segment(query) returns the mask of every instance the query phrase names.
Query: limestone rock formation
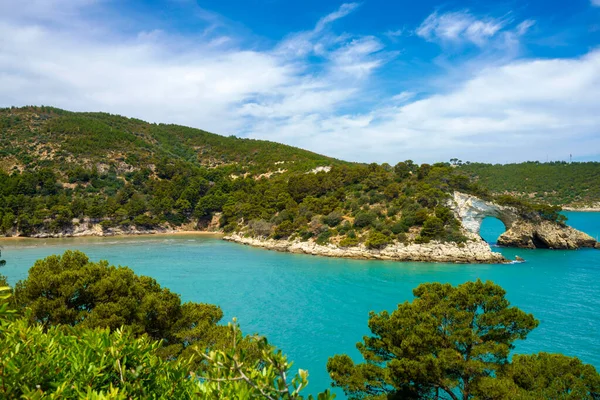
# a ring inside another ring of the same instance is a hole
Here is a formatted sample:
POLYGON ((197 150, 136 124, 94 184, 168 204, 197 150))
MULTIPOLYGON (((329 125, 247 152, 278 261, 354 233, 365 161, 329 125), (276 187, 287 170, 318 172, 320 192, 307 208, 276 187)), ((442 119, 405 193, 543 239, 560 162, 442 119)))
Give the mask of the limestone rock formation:
POLYGON ((343 248, 332 244, 326 245, 320 245, 312 241, 292 240, 294 241, 246 237, 236 234, 224 237, 224 240, 277 251, 334 257, 404 261, 444 262, 463 263, 502 263, 507 261, 501 254, 491 251, 489 245, 479 238, 475 238, 462 245, 451 243, 432 242, 425 244, 402 244, 398 243, 390 245, 381 250, 368 249, 363 245, 343 248))
POLYGON ((548 221, 533 222, 523 222, 515 225, 510 229, 498 238, 498 245, 511 247, 530 248, 569 249, 588 248, 592 248, 597 245, 597 241, 588 235, 571 227, 562 225, 548 221))
POLYGON ((588 235, 564 224, 543 219, 538 216, 524 216, 515 207, 503 206, 480 199, 471 195, 455 192, 453 201, 451 206, 454 210, 455 214, 462 222, 464 228, 474 234, 479 235, 481 224, 486 217, 496 217, 504 223, 507 231, 500 236, 498 240, 499 245, 510 247, 530 248, 571 249, 587 247, 600 247, 595 239, 588 235))

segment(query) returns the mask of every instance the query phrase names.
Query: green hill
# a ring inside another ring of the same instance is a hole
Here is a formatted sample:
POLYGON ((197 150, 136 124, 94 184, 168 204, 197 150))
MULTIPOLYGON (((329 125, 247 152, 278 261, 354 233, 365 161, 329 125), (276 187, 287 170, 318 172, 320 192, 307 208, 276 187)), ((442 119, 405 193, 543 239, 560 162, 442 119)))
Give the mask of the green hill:
POLYGON ((288 164, 319 164, 336 162, 333 159, 293 147, 267 141, 222 136, 197 129, 174 125, 154 124, 135 119, 103 113, 74 113, 50 107, 0 108, 0 156, 3 161, 1 167, 6 172, 44 167, 59 168, 70 168, 73 164, 91 168, 97 162, 108 168, 113 167, 118 171, 134 170, 144 166, 158 163, 166 157, 171 162, 177 161, 188 162, 192 165, 212 167, 236 165, 251 169, 272 167, 274 163, 284 161, 288 164))
POLYGON ((538 162, 526 162, 515 164, 497 165, 478 163, 463 164, 459 168, 468 174, 482 186, 494 193, 501 194, 509 194, 530 200, 534 202, 557 205, 578 207, 594 205, 600 202, 600 162, 569 163, 559 162, 542 163, 538 162))
MULTIPOLYGON (((300 149, 271 142, 222 136, 182 126, 157 124, 101 113, 75 113, 47 107, 0 109, 0 234, 25 236, 71 234, 92 229, 113 233, 154 229, 197 229, 218 228, 224 231, 281 239, 292 238, 348 246, 364 243, 370 248, 381 248, 392 242, 465 241, 459 223, 447 207, 447 201, 455 189, 489 199, 489 193, 465 174, 474 172, 444 163, 418 165, 409 160, 394 165, 360 164, 347 163, 300 149)), ((518 205, 525 212, 541 212, 545 218, 557 219, 557 209, 550 209, 502 198, 503 202, 518 205)))

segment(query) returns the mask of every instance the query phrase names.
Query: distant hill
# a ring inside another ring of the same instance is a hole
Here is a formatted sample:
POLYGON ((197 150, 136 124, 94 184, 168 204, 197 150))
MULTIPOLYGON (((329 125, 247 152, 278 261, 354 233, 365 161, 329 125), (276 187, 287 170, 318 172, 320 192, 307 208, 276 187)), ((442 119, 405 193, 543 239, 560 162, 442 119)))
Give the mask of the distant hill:
POLYGON ((514 164, 490 164, 478 163, 462 164, 459 169, 468 174, 483 187, 496 194, 509 194, 527 199, 534 202, 558 205, 579 207, 597 205, 600 201, 600 162, 576 162, 572 163, 560 162, 541 163, 536 161, 514 164))
POLYGON ((91 168, 96 162, 121 171, 134 170, 142 166, 158 163, 163 158, 185 162, 200 166, 215 167, 226 165, 238 165, 253 169, 264 169, 284 160, 287 168, 294 168, 293 164, 305 164, 324 165, 338 162, 331 158, 293 147, 268 141, 227 137, 184 126, 148 123, 140 120, 104 113, 77 113, 49 107, 0 108, 0 149, 1 169, 8 173, 13 171, 43 167, 58 168, 62 171, 75 165, 91 168))

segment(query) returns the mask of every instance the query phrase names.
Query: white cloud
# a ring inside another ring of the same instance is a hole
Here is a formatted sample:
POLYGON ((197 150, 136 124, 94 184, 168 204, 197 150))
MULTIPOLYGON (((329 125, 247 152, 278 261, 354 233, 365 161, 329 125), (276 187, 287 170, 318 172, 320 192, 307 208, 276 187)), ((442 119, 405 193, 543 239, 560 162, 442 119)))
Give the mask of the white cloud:
MULTIPOLYGON (((225 48, 233 41, 227 36, 211 36, 192 39, 173 37, 161 30, 144 30, 130 37, 119 36, 110 30, 90 31, 71 26, 65 28, 61 14, 49 23, 27 18, 25 10, 10 8, 12 14, 0 16, 0 36, 7 39, 0 42, 0 106, 35 104, 53 105, 74 110, 100 110, 162 122, 173 122, 191 125, 226 134, 235 133, 247 123, 247 117, 286 117, 314 112, 333 112, 336 106, 352 96, 365 78, 381 63, 370 55, 382 49, 376 38, 352 38, 321 33, 326 25, 348 14, 358 6, 350 3, 321 19, 314 30, 304 38, 314 54, 319 54, 325 62, 319 71, 308 73, 303 51, 293 54, 281 51, 283 44, 274 51, 250 51, 237 48, 225 48)), ((85 8, 97 2, 93 0, 84 0, 79 7, 66 8, 62 12, 75 13, 82 25, 97 23, 86 19, 85 8)), ((55 6, 72 4, 64 0, 51 0, 55 6)), ((27 0, 33 7, 40 0, 27 0)), ((0 0, 0 9, 9 8, 0 0)))
POLYGON ((343 3, 337 11, 333 12, 322 18, 318 22, 315 27, 315 31, 320 31, 324 29, 330 23, 342 18, 346 16, 355 10, 360 5, 357 3, 343 3))
POLYGON ((416 34, 429 41, 435 42, 439 41, 443 43, 458 43, 466 41, 471 42, 479 46, 483 46, 489 39, 497 34, 506 24, 505 20, 491 18, 479 19, 465 10, 460 12, 452 12, 441 14, 435 12, 427 17, 417 29, 416 34))
POLYGON ((592 7, 593 6, 600 7, 600 0, 591 0, 592 7))
POLYGON ((526 20, 517 25, 516 30, 516 34, 520 36, 524 35, 534 24, 535 26, 536 21, 532 20, 526 20))
MULTIPOLYGON (((66 8, 57 15, 28 16, 26 10, 7 7, 8 2, 0 2, 0 29, 0 106, 35 104, 52 105, 72 110, 105 111, 157 122, 181 123, 220 133, 263 138, 298 146, 348 160, 397 162, 408 158, 429 162, 458 157, 464 160, 511 161, 530 159, 560 158, 566 152, 578 156, 593 155, 600 146, 600 105, 594 95, 600 91, 600 51, 596 50, 581 58, 506 61, 470 74, 452 77, 452 85, 442 84, 443 89, 427 88, 428 95, 415 93, 415 87, 389 94, 381 87, 369 87, 370 79, 391 57, 379 39, 373 36, 336 35, 325 26, 356 9, 356 4, 344 5, 318 22, 314 29, 290 35, 269 50, 249 50, 238 46, 235 36, 204 32, 200 37, 187 38, 146 27, 135 33, 123 34, 90 18, 85 12, 103 3, 86 0, 87 6, 66 8), (64 22, 65 11, 71 20, 76 16, 79 23, 64 22), (364 112, 365 103, 377 104, 364 112)), ((483 20, 464 14, 444 20, 440 14, 421 27, 424 37, 434 40, 481 42, 490 37, 515 42, 533 23, 525 21, 511 31, 496 19, 483 20)), ((50 0, 54 3, 74 4, 66 0, 50 0)), ((24 0, 30 5, 41 0, 24 0)))
MULTIPOLYGON (((484 70, 449 93, 435 95, 397 106, 391 101, 387 107, 380 107, 365 115, 321 116, 316 114, 301 118, 294 118, 284 121, 262 121, 253 128, 254 136, 282 140, 297 144, 315 142, 310 148, 339 157, 365 161, 375 160, 393 162, 409 158, 428 162, 443 160, 456 156, 464 160, 477 160, 493 162, 505 162, 535 159, 566 159, 569 153, 585 156, 594 156, 600 147, 600 105, 595 97, 600 90, 600 50, 596 50, 583 57, 575 59, 548 59, 514 62, 507 65, 484 70)), ((400 94, 391 100, 410 100, 410 94, 400 94)))
POLYGON ((396 30, 387 30, 389 31, 385 32, 385 36, 393 40, 398 38, 404 35, 405 34, 405 30, 403 29, 398 29, 396 30))

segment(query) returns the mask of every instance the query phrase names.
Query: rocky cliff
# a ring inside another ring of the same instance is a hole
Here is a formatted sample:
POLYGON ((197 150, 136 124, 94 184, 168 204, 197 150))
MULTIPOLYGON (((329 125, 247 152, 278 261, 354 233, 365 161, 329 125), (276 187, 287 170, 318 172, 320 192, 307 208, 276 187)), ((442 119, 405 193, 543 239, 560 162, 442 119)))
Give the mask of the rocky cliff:
POLYGON ((499 238, 497 243, 502 246, 524 248, 574 249, 583 248, 600 247, 597 241, 588 235, 564 224, 557 222, 546 220, 536 215, 525 215, 514 207, 500 205, 480 199, 471 195, 455 192, 452 206, 457 217, 462 223, 464 228, 475 234, 479 235, 481 224, 486 217, 495 217, 502 221, 507 229, 499 238))

